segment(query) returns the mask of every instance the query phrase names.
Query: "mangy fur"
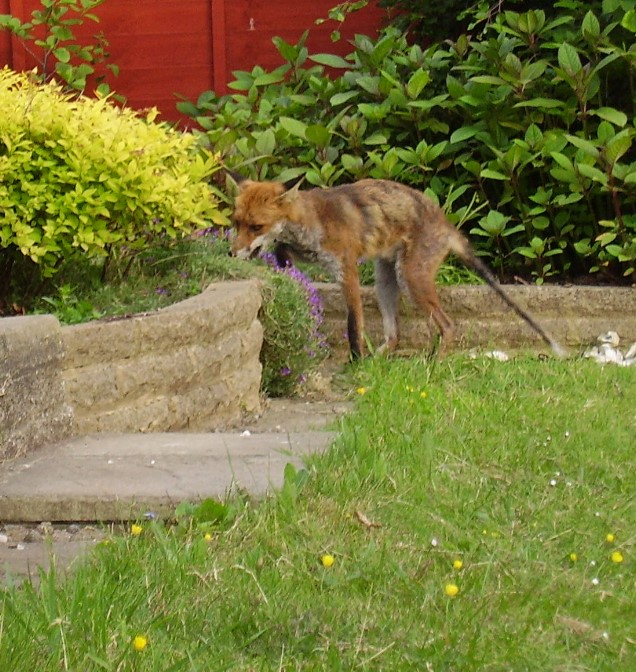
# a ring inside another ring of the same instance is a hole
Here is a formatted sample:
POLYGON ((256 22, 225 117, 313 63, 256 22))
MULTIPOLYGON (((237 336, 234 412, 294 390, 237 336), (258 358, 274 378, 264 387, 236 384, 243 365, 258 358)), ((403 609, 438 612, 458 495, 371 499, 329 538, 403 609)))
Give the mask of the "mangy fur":
POLYGON ((283 264, 296 253, 313 258, 325 266, 341 284, 348 309, 348 333, 352 356, 360 356, 363 346, 363 319, 357 263, 362 258, 375 260, 376 290, 383 321, 386 349, 394 349, 398 342, 398 298, 403 291, 424 313, 435 321, 444 340, 452 336, 452 322, 441 306, 435 286, 435 276, 441 264, 451 251, 484 279, 514 311, 526 321, 557 354, 563 354, 563 350, 528 313, 516 304, 504 291, 488 268, 475 254, 468 240, 450 224, 439 207, 425 195, 411 188, 392 181, 365 179, 352 184, 323 189, 317 188, 304 191, 276 182, 257 182, 238 178, 239 190, 233 218, 236 232, 232 250, 235 255, 247 258, 276 243, 278 263, 283 264))

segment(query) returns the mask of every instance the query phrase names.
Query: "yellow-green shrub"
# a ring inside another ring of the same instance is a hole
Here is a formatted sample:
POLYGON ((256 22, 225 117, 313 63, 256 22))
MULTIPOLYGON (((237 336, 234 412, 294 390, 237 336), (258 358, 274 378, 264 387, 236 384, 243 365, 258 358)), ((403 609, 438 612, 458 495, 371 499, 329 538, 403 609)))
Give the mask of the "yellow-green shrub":
POLYGON ((154 122, 156 111, 150 111, 142 118, 133 111, 119 108, 106 99, 98 100, 67 95, 54 83, 36 84, 27 75, 4 68, 0 72, 0 282, 6 292, 15 262, 26 256, 39 265, 43 277, 51 276, 61 264, 78 255, 89 257, 106 254, 107 250, 118 246, 139 247, 159 236, 173 238, 223 220, 214 193, 205 180, 219 167, 214 156, 202 152, 191 135, 154 122))

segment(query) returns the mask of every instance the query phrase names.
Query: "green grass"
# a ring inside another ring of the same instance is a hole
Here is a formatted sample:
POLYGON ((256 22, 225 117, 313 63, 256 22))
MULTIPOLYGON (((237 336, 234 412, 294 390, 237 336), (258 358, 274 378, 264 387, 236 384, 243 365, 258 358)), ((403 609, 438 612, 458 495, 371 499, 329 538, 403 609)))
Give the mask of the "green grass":
POLYGON ((7 589, 0 605, 0 670, 24 671, 161 670, 636 670, 636 637, 634 633, 636 494, 636 383, 633 370, 579 361, 541 361, 529 356, 507 363, 456 356, 432 363, 422 360, 366 360, 354 370, 351 386, 357 401, 355 412, 343 420, 339 437, 327 455, 313 458, 305 471, 288 470, 283 491, 256 507, 236 499, 225 517, 218 512, 211 542, 203 537, 210 524, 167 526, 145 522, 140 536, 113 537, 65 581, 54 573, 43 575, 40 588, 7 589), (133 650, 134 636, 145 635, 149 643, 143 652, 133 650), (330 569, 321 565, 323 553, 336 558, 330 569), (445 594, 448 583, 460 588, 455 598, 445 594), (610 558, 618 550, 623 562, 610 558))

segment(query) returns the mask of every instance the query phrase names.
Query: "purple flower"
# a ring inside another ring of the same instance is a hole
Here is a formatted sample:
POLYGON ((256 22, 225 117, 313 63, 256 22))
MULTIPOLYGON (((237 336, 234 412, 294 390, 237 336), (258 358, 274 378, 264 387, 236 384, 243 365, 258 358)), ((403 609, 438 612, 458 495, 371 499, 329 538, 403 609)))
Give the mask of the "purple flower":
POLYGON ((281 367, 280 374, 283 376, 289 376, 291 373, 291 369, 288 367, 286 366, 282 368, 281 367))

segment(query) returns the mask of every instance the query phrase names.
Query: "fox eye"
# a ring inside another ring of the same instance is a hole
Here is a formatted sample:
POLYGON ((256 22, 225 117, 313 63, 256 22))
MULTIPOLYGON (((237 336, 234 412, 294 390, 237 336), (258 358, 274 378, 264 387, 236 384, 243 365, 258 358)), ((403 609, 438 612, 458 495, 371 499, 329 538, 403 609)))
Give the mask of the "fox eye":
POLYGON ((263 227, 262 225, 252 224, 248 226, 248 230, 253 233, 259 233, 262 231, 263 227))

